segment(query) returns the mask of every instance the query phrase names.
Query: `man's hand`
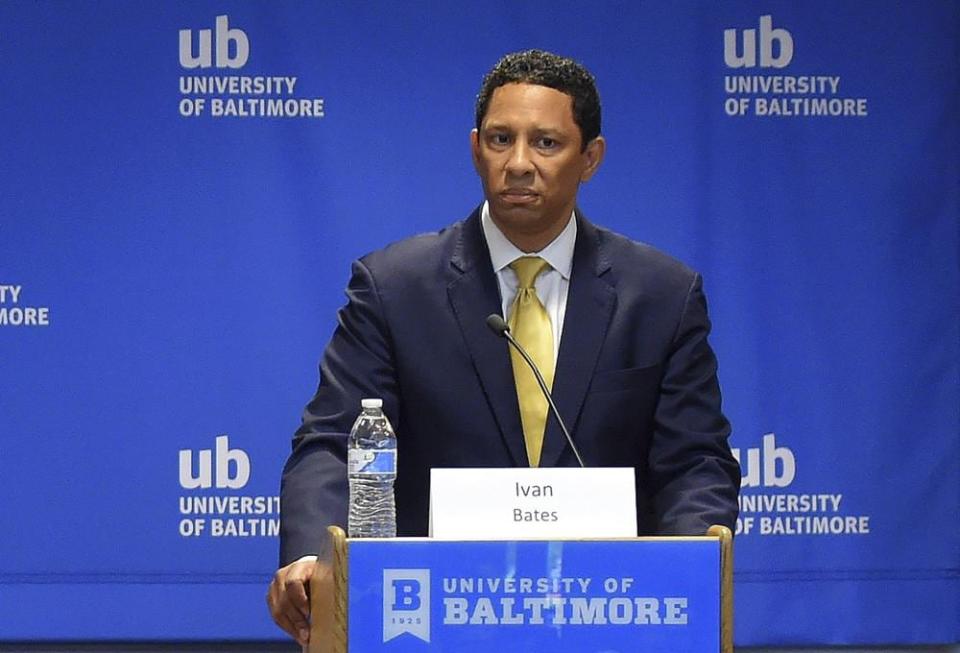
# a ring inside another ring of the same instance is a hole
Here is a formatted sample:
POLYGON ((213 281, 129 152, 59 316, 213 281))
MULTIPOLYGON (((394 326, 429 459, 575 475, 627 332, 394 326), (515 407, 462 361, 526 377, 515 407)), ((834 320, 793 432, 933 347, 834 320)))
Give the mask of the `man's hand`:
POLYGON ((309 643, 310 629, 309 621, 310 617, 309 583, 317 565, 314 560, 296 561, 279 569, 275 574, 268 589, 266 600, 274 621, 303 647, 309 643))

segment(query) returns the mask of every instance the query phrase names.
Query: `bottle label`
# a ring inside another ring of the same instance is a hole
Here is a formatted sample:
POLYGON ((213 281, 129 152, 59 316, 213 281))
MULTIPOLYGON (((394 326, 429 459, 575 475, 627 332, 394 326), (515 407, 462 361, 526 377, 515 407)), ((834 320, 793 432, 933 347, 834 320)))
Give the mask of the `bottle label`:
POLYGON ((361 474, 396 474, 396 449, 371 450, 351 449, 348 452, 348 473, 352 475, 361 474))

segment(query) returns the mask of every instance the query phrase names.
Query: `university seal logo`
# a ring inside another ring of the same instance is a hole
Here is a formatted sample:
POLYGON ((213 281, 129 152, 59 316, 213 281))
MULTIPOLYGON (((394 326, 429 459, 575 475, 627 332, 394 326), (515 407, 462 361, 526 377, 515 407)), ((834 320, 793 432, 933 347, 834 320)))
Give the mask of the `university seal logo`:
POLYGON ((387 642, 404 633, 408 633, 428 643, 430 642, 430 569, 383 569, 383 642, 387 642))

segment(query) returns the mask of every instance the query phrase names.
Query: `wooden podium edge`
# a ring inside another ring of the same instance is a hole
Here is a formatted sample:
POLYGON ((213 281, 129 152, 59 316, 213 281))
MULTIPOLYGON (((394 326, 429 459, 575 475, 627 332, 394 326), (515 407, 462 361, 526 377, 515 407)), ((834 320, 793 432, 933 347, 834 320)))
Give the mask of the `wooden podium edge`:
POLYGON ((331 526, 327 528, 331 539, 333 554, 333 584, 334 604, 333 635, 333 653, 347 653, 347 594, 348 590, 347 579, 348 566, 347 561, 347 539, 345 531, 337 526, 331 526))
POLYGON ((328 546, 321 547, 327 555, 321 555, 316 564, 313 576, 310 581, 310 642, 303 650, 307 653, 347 653, 347 550, 346 535, 342 528, 331 525, 328 529, 329 539, 328 546))
POLYGON ((721 647, 721 653, 734 653, 733 637, 733 534, 727 526, 714 525, 707 530, 707 535, 719 538, 720 548, 720 571, 721 621, 720 625, 721 647))

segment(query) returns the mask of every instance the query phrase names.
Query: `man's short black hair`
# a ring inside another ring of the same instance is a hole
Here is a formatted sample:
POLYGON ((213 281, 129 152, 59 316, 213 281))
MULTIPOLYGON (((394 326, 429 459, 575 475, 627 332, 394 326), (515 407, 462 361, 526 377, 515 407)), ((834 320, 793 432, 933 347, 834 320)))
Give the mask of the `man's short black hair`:
POLYGON ((569 95, 573 101, 573 115, 582 137, 581 149, 601 133, 601 105, 594 77, 580 64, 574 60, 541 50, 529 50, 505 55, 484 78, 477 98, 475 110, 476 127, 478 131, 488 109, 491 98, 496 88, 511 83, 523 83, 539 85, 555 89, 569 95))

